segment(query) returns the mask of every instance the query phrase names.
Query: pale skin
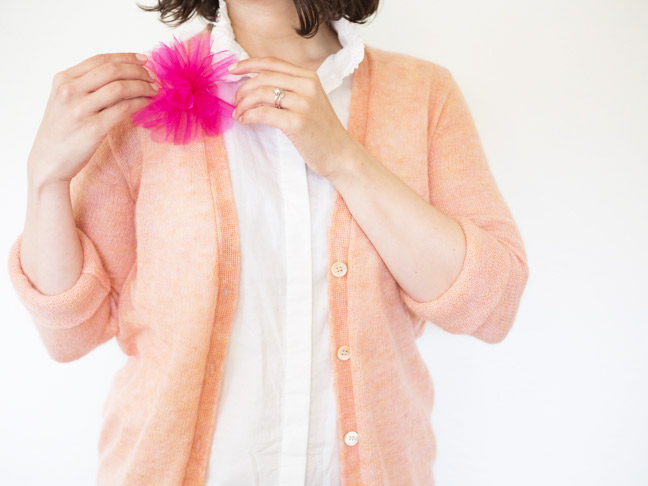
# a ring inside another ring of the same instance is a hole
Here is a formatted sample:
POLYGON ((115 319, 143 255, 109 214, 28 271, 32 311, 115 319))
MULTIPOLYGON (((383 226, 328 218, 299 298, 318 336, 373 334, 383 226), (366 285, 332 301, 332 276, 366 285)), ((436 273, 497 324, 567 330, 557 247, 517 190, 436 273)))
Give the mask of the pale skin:
POLYGON ((314 39, 304 40, 293 31, 300 24, 291 0, 268 0, 262 4, 252 0, 227 0, 228 11, 236 39, 250 56, 230 71, 234 74, 259 73, 238 88, 233 104, 237 107, 233 115, 242 124, 261 123, 280 128, 293 143, 305 162, 312 170, 329 180, 341 195, 355 220, 372 243, 400 287, 416 301, 430 301, 442 295, 457 278, 462 268, 466 252, 464 232, 458 223, 435 208, 383 165, 345 130, 334 111, 316 75, 317 68, 326 57, 341 48, 334 32, 323 23, 314 39), (274 87, 284 88, 285 93, 279 110, 274 105, 274 87))
POLYGON ((21 266, 33 286, 45 295, 57 295, 71 288, 80 277, 83 260, 82 246, 76 229, 70 196, 70 181, 86 164, 108 132, 115 124, 147 104, 156 91, 152 75, 143 65, 146 59, 138 59, 136 53, 112 53, 96 55, 56 74, 53 79, 50 96, 27 161, 28 189, 26 215, 20 250, 21 266))

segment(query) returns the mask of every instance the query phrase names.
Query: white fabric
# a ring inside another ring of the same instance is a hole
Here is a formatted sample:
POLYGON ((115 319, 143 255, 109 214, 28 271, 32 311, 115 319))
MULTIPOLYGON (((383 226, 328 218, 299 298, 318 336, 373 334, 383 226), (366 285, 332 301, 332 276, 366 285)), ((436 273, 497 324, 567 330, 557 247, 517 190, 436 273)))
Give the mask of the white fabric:
MULTIPOLYGON (((335 193, 334 185, 311 170, 282 131, 269 125, 258 124, 242 125, 237 122, 223 134, 229 164, 240 231, 241 261, 239 301, 226 358, 216 425, 207 474, 207 486, 338 486, 340 482, 335 398, 332 377, 327 288, 328 259, 327 234, 335 193)), ((342 19, 333 22, 343 49, 327 57, 316 71, 343 126, 347 128, 353 72, 364 57, 364 45, 356 24, 342 19)), ((242 60, 249 57, 235 39, 224 0, 220 0, 221 18, 214 26, 212 51, 231 50, 242 60)), ((236 88, 249 77, 237 75, 236 88)))

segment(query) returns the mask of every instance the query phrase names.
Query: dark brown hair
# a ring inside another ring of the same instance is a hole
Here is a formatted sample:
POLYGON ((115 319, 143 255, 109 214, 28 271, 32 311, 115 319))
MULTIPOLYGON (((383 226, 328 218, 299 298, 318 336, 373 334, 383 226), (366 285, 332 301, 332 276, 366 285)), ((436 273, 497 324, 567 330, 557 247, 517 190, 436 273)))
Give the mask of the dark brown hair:
MULTIPOLYGON (((300 22, 300 27, 295 30, 298 35, 308 38, 314 36, 322 23, 329 23, 342 17, 354 23, 364 24, 368 18, 376 12, 378 8, 379 0, 293 0, 300 22)), ((173 26, 177 26, 191 19, 195 14, 211 22, 215 21, 216 15, 220 5, 218 0, 157 0, 157 5, 147 6, 137 4, 140 9, 149 12, 159 12, 161 22, 173 26)))

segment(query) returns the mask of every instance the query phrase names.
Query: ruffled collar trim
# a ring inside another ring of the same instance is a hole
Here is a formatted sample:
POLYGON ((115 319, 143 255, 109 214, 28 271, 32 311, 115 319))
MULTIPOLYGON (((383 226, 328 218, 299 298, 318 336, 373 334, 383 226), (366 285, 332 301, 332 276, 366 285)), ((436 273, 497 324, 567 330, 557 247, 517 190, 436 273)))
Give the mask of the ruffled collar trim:
MULTIPOLYGON (((317 70, 322 86, 327 94, 342 84, 344 78, 353 73, 364 58, 365 45, 357 24, 349 21, 345 17, 331 22, 338 34, 338 38, 342 48, 325 59, 317 70)), ((227 49, 235 54, 240 61, 250 57, 240 44, 235 40, 232 26, 227 10, 226 0, 219 0, 219 15, 216 22, 212 24, 212 35, 213 39, 212 51, 216 52, 227 49)), ((227 74, 228 79, 232 81, 238 81, 245 77, 251 77, 250 74, 239 75, 227 74)))

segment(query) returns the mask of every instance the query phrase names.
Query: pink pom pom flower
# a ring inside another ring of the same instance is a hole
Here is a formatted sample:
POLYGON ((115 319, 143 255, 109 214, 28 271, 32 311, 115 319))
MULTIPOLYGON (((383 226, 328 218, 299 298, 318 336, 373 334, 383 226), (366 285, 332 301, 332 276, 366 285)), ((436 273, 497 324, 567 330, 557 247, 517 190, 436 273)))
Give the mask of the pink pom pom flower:
POLYGON ((211 53, 213 38, 210 32, 206 31, 190 38, 185 44, 174 37, 174 42, 171 47, 162 43, 153 50, 145 66, 156 74, 159 90, 148 105, 132 114, 133 123, 151 130, 151 139, 158 143, 171 142, 175 145, 184 145, 199 137, 216 135, 231 127, 233 123, 232 114, 235 106, 219 96, 219 84, 228 73, 227 67, 237 61, 235 54, 228 55, 228 50, 211 53))

